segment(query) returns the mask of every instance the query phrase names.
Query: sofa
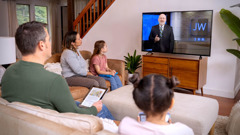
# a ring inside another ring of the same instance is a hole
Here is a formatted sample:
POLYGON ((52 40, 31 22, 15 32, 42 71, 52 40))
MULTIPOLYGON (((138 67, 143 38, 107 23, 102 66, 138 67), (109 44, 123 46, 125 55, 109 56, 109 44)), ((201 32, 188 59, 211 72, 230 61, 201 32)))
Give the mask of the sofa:
POLYGON ((228 134, 229 135, 240 135, 240 127, 239 129, 240 125, 240 99, 232 108, 231 112, 227 121, 226 130, 226 131, 228 134))
POLYGON ((89 135, 93 134, 100 135, 115 135, 115 134, 103 128, 103 123, 100 118, 94 116, 81 114, 69 113, 58 113, 57 111, 46 109, 40 107, 34 106, 27 104, 18 102, 14 102, 10 103, 2 98, 0 98, 0 134, 5 135, 44 135, 82 135, 80 134, 89 135))
MULTIPOLYGON (((116 70, 117 73, 118 71, 118 75, 123 85, 125 84, 125 65, 124 61, 115 59, 108 59, 107 61, 109 68, 116 70)), ((86 95, 89 91, 89 89, 85 87, 77 86, 70 86, 69 88, 72 95, 74 99, 81 102, 86 95)), ((53 54, 45 63, 45 65, 51 63, 59 63, 60 61, 61 53, 55 53, 57 54, 53 54)), ((92 52, 85 50, 80 51, 80 52, 84 59, 88 62, 92 55, 92 52)), ((110 86, 111 86, 110 82, 106 80, 106 84, 110 91, 110 86)))

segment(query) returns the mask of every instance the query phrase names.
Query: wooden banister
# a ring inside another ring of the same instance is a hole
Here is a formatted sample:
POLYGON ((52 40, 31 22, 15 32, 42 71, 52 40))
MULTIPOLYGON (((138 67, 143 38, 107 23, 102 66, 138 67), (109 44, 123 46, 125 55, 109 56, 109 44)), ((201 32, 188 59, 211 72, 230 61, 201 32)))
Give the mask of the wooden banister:
POLYGON ((79 33, 82 39, 93 26, 101 17, 113 3, 116 0, 90 0, 83 10, 82 11, 78 16, 73 23, 73 30, 77 31, 79 33))

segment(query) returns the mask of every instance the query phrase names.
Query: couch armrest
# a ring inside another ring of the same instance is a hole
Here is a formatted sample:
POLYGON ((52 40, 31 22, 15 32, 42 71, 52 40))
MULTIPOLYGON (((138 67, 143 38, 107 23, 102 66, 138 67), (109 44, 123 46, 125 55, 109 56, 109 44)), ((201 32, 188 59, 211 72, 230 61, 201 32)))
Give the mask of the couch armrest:
POLYGON ((109 68, 115 70, 117 70, 115 71, 119 73, 118 74, 122 76, 121 81, 124 86, 125 82, 125 65, 124 61, 115 59, 109 59, 107 60, 108 66, 109 68))
POLYGON ((53 63, 60 62, 61 53, 55 53, 57 54, 53 54, 48 60, 46 60, 44 64, 49 63, 53 63))
POLYGON ((74 100, 76 100, 80 102, 84 101, 83 100, 89 92, 89 89, 85 87, 77 86, 69 86, 69 89, 72 95, 74 100))
POLYGON ((39 135, 43 134, 47 135, 54 134, 54 135, 61 134, 69 134, 73 135, 73 134, 77 135, 84 134, 89 134, 78 130, 57 123, 28 113, 15 109, 5 105, 0 105, 0 128, 1 134, 8 135, 6 134, 30 135, 34 134, 39 135), (17 129, 15 130, 12 129, 17 129))

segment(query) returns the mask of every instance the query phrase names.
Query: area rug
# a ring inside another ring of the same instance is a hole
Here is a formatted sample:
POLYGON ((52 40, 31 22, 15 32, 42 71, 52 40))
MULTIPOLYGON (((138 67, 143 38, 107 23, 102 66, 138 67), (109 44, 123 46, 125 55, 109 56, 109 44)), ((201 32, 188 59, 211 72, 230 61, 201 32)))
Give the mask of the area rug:
POLYGON ((227 135, 226 131, 225 131, 227 123, 228 117, 229 116, 221 116, 219 115, 216 121, 215 126, 214 135, 227 135))

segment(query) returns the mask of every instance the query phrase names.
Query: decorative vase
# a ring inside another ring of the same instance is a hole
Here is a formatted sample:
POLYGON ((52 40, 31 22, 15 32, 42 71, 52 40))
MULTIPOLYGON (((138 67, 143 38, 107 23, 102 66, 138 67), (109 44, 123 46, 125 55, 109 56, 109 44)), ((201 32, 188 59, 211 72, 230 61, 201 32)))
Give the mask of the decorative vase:
POLYGON ((129 78, 130 78, 134 75, 129 73, 128 76, 127 84, 129 85, 132 84, 129 80, 129 78))

